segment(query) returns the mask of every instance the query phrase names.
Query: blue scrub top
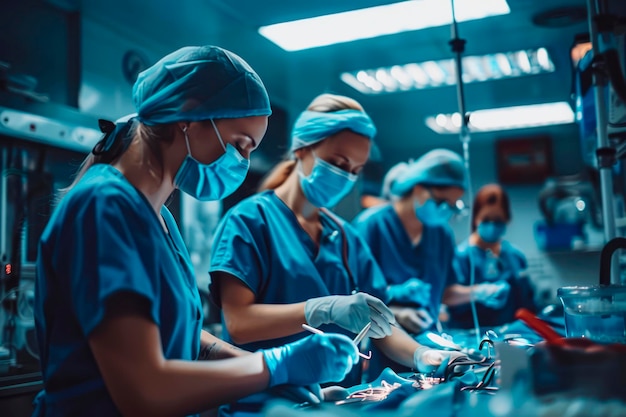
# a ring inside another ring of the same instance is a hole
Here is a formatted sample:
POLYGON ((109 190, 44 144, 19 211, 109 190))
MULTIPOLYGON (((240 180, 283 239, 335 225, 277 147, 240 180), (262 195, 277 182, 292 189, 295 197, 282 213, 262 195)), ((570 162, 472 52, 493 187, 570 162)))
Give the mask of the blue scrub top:
POLYGON ((195 360, 199 355, 202 318, 201 303, 190 259, 174 219, 169 210, 163 206, 161 214, 170 232, 165 232, 151 206, 141 192, 134 188, 118 170, 105 163, 91 166, 77 185, 60 201, 41 237, 37 265, 35 319, 45 390, 38 398, 40 405, 35 415, 58 416, 105 416, 120 415, 108 393, 88 344, 88 338, 104 319, 106 299, 120 291, 132 292, 150 301, 150 317, 159 327, 163 353, 166 359, 195 360))
MULTIPOLYGON (((487 307, 480 303, 476 303, 477 316, 480 326, 498 326, 514 321, 517 309, 524 307, 534 312, 537 308, 534 299, 534 290, 527 271, 528 267, 526 257, 522 252, 507 241, 501 241, 501 254, 497 257, 491 252, 474 245, 469 245, 469 241, 465 240, 457 248, 457 257, 461 273, 461 284, 466 285, 471 285, 470 266, 470 254, 472 258, 475 284, 504 280, 512 286, 506 302, 500 310, 487 307)), ((448 308, 451 318, 449 326, 459 328, 474 328, 470 304, 457 306, 452 306, 448 308)))
MULTIPOLYGON (((386 292, 386 283, 368 248, 350 225, 338 217, 333 217, 339 221, 345 232, 345 237, 338 223, 321 212, 320 217, 322 228, 319 248, 301 226, 292 210, 272 191, 265 191, 241 201, 226 214, 219 224, 214 238, 210 272, 223 271, 239 279, 254 293, 256 304, 286 304, 303 302, 310 298, 332 295, 350 295, 354 287, 344 266, 342 254, 343 238, 347 239, 347 260, 359 290, 380 298, 385 302, 386 292)), ((250 351, 278 346, 309 336, 308 331, 286 337, 256 342, 239 346, 250 351)), ((219 283, 211 279, 210 293, 217 305, 221 307, 219 283)), ((354 337, 352 333, 333 325, 321 326, 321 330, 341 333, 354 337)), ((223 339, 233 343, 225 325, 223 339)))
POLYGON ((413 245, 401 221, 392 205, 387 204, 366 209, 353 220, 353 224, 369 246, 389 285, 400 284, 411 278, 415 277, 431 284, 431 294, 430 305, 426 306, 433 319, 437 320, 443 293, 445 288, 458 282, 459 273, 454 254, 456 246, 452 230, 446 225, 436 226, 423 225, 423 235, 418 245, 413 245))

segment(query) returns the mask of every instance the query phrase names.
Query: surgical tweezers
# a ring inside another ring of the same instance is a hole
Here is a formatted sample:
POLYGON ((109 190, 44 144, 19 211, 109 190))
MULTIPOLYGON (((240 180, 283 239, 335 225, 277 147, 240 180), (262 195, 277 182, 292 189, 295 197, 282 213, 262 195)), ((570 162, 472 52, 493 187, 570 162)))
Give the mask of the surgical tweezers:
POLYGON ((369 323, 359 332, 355 338, 354 337, 353 343, 358 346, 358 345, 364 338, 371 327, 371 322, 367 322, 369 323))
MULTIPOLYGON (((358 350, 358 344, 364 338, 371 326, 371 322, 368 323, 357 335, 353 340, 353 342, 357 348, 358 355, 365 359, 371 359, 372 354, 370 350, 367 355, 362 353, 358 350)), ((304 329, 316 334, 324 334, 324 332, 318 329, 313 327, 306 324, 301 324, 304 329)))

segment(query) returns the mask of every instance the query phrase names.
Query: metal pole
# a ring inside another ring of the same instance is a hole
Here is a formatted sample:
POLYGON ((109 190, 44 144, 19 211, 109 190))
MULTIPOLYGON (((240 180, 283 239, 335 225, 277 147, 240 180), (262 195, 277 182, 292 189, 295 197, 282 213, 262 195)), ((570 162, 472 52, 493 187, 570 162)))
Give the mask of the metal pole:
MULTIPOLYGON (((466 113, 463 78, 462 57, 466 40, 458 38, 458 33, 457 22, 455 14, 454 0, 451 0, 452 15, 451 36, 450 44, 455 57, 455 73, 458 105, 461 118, 460 137, 463 149, 463 158, 467 176, 467 188, 466 192, 468 203, 470 210, 470 218, 468 226, 470 237, 472 232, 471 215, 471 210, 473 203, 473 193, 471 181, 469 147, 470 139, 469 122, 469 118, 466 113)), ((481 335, 479 334, 480 328, 476 307, 476 302, 473 296, 470 303, 475 330, 476 348, 480 346, 481 335)), ((470 250, 469 257, 470 285, 474 285, 474 259, 470 250)))
MULTIPOLYGON (((603 217, 603 222, 605 243, 615 237, 615 218, 614 209, 612 168, 614 160, 609 144, 607 130, 606 94, 605 90, 608 84, 607 77, 599 67, 598 59, 601 55, 600 40, 595 21, 597 10, 594 0, 587 0, 588 12, 588 22, 594 60, 593 65, 593 84, 595 101, 597 144, 598 168, 600 172, 600 181, 603 217)), ((613 256, 611 272, 611 283, 620 284, 619 263, 619 258, 613 256)))
POLYGON ((469 145, 470 139, 469 122, 469 118, 466 112, 464 90, 462 60, 462 55, 466 41, 458 37, 458 32, 457 23, 455 15, 454 0, 451 1, 452 13, 451 38, 449 42, 455 55, 455 73, 457 92, 457 98, 460 116, 461 116, 460 138, 463 148, 463 157, 468 176, 467 193, 469 204, 471 204, 473 196, 472 191, 469 158, 469 145))

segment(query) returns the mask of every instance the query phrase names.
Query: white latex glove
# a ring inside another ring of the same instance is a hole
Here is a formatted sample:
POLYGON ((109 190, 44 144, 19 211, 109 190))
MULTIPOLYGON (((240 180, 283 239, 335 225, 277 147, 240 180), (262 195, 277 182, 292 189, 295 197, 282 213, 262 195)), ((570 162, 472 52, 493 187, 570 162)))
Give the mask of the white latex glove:
POLYGON ((398 323, 408 332, 414 334, 418 334, 430 328, 434 322, 434 320, 426 309, 417 309, 409 307, 394 307, 393 309, 398 323))
POLYGON ((423 373, 429 373, 435 371, 440 366, 443 361, 447 359, 448 363, 459 357, 468 357, 464 353, 456 351, 449 351, 434 349, 425 346, 421 346, 414 351, 414 366, 417 371, 423 373))
POLYGON ((378 339, 392 334, 391 323, 395 323, 394 315, 380 299, 364 293, 359 293, 348 296, 328 296, 309 299, 305 305, 305 319, 310 326, 317 327, 323 324, 333 323, 356 334, 365 327, 369 321, 372 325, 366 336, 378 339))

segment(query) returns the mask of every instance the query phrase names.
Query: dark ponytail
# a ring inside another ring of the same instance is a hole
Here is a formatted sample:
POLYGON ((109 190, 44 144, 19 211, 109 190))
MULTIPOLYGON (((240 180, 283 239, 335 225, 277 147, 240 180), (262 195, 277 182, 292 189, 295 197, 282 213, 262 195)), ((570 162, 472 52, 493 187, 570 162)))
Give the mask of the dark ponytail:
POLYGON ((174 139, 174 130, 175 124, 145 125, 135 119, 130 119, 126 122, 116 123, 104 120, 99 120, 100 128, 104 134, 103 138, 95 145, 92 151, 84 160, 76 173, 72 182, 68 187, 60 189, 60 199, 75 186, 90 167, 96 164, 114 164, 120 158, 133 142, 143 142, 156 161, 157 166, 148 166, 150 173, 155 177, 161 179, 163 170, 163 158, 161 144, 170 144, 174 139))

